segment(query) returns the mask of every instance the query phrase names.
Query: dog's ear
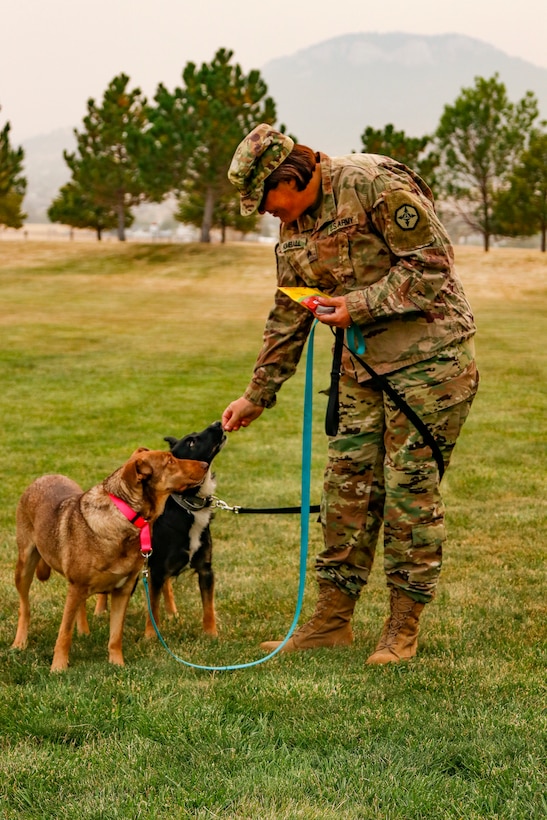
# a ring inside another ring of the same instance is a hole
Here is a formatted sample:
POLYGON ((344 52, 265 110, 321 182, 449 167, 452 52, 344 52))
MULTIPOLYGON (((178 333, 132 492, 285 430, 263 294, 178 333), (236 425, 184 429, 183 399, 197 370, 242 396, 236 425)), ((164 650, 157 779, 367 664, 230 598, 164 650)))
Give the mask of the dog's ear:
POLYGON ((133 458, 138 455, 145 452, 150 452, 150 449, 146 447, 140 447, 135 450, 131 456, 131 458, 133 458))
POLYGON ((141 482, 147 480, 153 473, 153 466, 150 459, 146 455, 142 455, 135 460, 135 468, 137 480, 141 482))
POLYGON ((124 467, 123 472, 123 479, 128 483, 133 486, 149 477, 153 471, 152 464, 145 454, 151 452, 147 447, 139 447, 132 455, 124 467))
POLYGON ((164 442, 165 441, 169 444, 171 449, 177 444, 178 440, 174 437, 170 436, 166 436, 165 438, 164 436, 164 442))

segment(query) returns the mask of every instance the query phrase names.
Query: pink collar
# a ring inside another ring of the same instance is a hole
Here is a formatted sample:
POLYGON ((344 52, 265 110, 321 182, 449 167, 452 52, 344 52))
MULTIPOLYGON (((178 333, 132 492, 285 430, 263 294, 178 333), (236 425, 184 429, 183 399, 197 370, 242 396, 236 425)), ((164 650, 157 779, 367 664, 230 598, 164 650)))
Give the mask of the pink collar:
POLYGON ((150 524, 140 514, 135 512, 127 503, 113 494, 109 493, 111 500, 127 519, 131 523, 140 529, 140 537, 141 553, 145 556, 149 556, 152 551, 150 524))

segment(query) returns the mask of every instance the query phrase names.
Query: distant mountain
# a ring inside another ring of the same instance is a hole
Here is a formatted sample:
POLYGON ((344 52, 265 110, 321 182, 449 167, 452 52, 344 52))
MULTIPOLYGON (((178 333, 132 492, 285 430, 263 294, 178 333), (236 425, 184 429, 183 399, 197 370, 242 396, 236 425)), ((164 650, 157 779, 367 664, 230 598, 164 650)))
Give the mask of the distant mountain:
POLYGON ((547 118, 547 70, 508 55, 480 40, 454 34, 427 36, 398 33, 356 33, 333 38, 288 56, 269 61, 260 71, 276 104, 279 121, 302 142, 333 155, 340 155, 361 149, 360 136, 367 126, 382 128, 389 123, 412 136, 422 136, 435 130, 445 105, 453 103, 463 87, 473 86, 475 77, 491 78, 497 71, 512 101, 517 102, 528 90, 533 91, 538 99, 543 118, 547 118))
MULTIPOLYGON (((268 62, 260 71, 276 104, 279 120, 302 142, 333 155, 338 155, 361 149, 360 136, 367 126, 382 128, 389 123, 413 136, 422 136, 435 130, 445 105, 453 103, 463 87, 473 86, 475 77, 490 78, 497 72, 508 91, 509 98, 516 103, 530 89, 538 99, 542 117, 547 119, 547 70, 506 54, 482 41, 455 34, 427 36, 398 33, 356 33, 333 38, 293 54, 268 62)), ((25 205, 30 221, 43 222, 48 207, 59 188, 71 176, 62 156, 63 149, 74 150, 75 142, 72 129, 64 129, 23 141, 26 173, 29 185, 25 205)))

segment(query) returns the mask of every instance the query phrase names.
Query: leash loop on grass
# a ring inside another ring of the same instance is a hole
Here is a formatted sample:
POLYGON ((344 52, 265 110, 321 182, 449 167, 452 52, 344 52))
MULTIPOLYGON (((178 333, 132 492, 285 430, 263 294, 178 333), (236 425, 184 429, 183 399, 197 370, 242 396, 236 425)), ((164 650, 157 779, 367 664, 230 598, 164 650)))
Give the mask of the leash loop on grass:
MULTIPOLYGON (((149 590, 147 561, 143 570, 142 577, 151 622, 159 640, 168 653, 178 662, 186 666, 207 671, 229 671, 253 667, 266 662, 281 651, 296 629, 302 606, 305 584, 309 534, 310 490, 311 463, 312 427, 313 371, 313 348, 315 328, 317 324, 317 319, 312 326, 308 339, 305 376, 304 401, 302 439, 302 467, 301 490, 300 529, 300 564, 298 594, 294 617, 288 632, 282 643, 270 653, 263 657, 251 662, 222 666, 211 666, 192 663, 181 658, 171 651, 160 632, 153 616, 149 590)), ((236 509, 228 506, 221 502, 221 509, 236 509)))

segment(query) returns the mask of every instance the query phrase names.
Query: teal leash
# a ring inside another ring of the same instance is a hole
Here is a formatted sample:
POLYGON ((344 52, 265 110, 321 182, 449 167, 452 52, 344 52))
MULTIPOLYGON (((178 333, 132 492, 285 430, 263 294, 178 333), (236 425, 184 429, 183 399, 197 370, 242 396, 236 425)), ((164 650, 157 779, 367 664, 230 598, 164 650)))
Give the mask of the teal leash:
POLYGON ((312 437, 313 375, 313 356, 314 336, 317 319, 312 326, 308 339, 305 378, 302 445, 301 511, 300 516, 300 560, 299 583, 297 601, 294 617, 288 633, 279 646, 266 656, 250 662, 223 666, 214 666, 195 664, 181 658, 169 648, 159 630, 152 613, 148 581, 148 569, 146 557, 142 575, 150 618, 158 639, 166 651, 178 662, 191 668, 209 671, 229 671, 253 667, 268 661, 281 651, 295 630, 300 616, 304 594, 308 551, 309 528, 310 492, 312 437))

